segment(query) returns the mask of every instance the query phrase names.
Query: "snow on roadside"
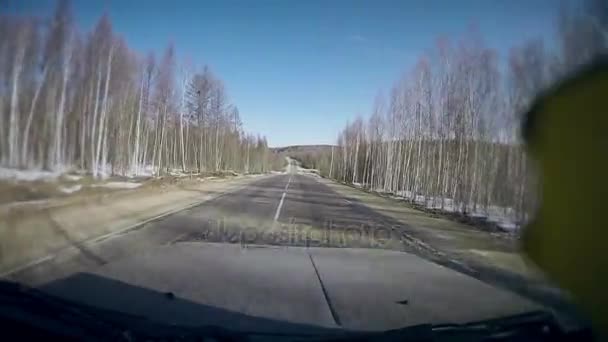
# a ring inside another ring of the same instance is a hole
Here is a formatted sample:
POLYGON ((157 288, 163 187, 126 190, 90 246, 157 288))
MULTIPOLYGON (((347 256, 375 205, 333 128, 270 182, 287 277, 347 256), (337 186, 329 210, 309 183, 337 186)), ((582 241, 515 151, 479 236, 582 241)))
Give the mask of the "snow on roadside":
POLYGON ((79 175, 64 174, 66 175, 61 176, 65 179, 69 181, 77 181, 81 179, 82 179, 83 176, 79 175))
POLYGON ((110 177, 112 174, 112 165, 107 163, 104 167, 104 165, 98 165, 98 166, 95 171, 94 169, 93 171, 93 175, 97 178, 105 179, 110 177))
POLYGON ((139 165, 130 170, 128 170, 124 175, 124 176, 129 178, 142 177, 150 177, 157 174, 157 167, 156 167, 152 165, 139 165))
POLYGON ((140 168, 138 174, 135 176, 152 176, 158 173, 157 167, 153 165, 146 165, 144 166, 140 166, 140 168))
POLYGON ((120 182, 114 181, 116 182, 111 182, 96 184, 91 185, 91 187, 102 187, 116 189, 133 189, 138 187, 142 185, 141 183, 129 182, 120 182))
POLYGON ((200 173, 196 172, 184 172, 180 169, 174 169, 172 170, 168 171, 169 175, 176 177, 191 177, 200 175, 200 173))
POLYGON ((57 178, 61 175, 64 170, 52 171, 48 171, 36 169, 29 169, 25 170, 15 169, 0 167, 0 180, 32 181, 43 180, 53 180, 57 178))
POLYGON ((489 218, 490 221, 495 222, 498 226, 506 231, 513 232, 514 232, 518 231, 520 227, 516 224, 512 222, 508 221, 494 221, 490 219, 489 218))
POLYGON ((83 185, 78 184, 77 185, 69 186, 63 186, 59 187, 59 191, 64 192, 62 193, 70 194, 78 191, 81 190, 82 186, 83 185))
POLYGON ((171 170, 173 171, 169 171, 168 174, 175 177, 182 177, 189 176, 189 174, 184 173, 180 171, 179 171, 171 170))
POLYGON ((206 177, 199 177, 196 179, 200 182, 207 182, 205 181, 220 179, 219 177, 215 176, 208 176, 206 177))
MULTIPOLYGON (((520 227, 516 222, 513 209, 511 208, 492 205, 487 208, 478 205, 474 212, 472 204, 466 207, 469 216, 477 218, 484 218, 488 221, 494 223, 505 231, 514 232, 518 231, 520 227)), ((429 209, 439 210, 446 213, 452 213, 461 211, 462 207, 460 204, 455 204, 452 198, 443 198, 443 205, 441 197, 427 197, 420 195, 415 195, 415 203, 429 209)), ((411 200, 414 196, 413 192, 406 190, 397 191, 395 195, 389 195, 390 198, 401 200, 411 200)), ((379 193, 386 194, 382 188, 376 188, 372 191, 379 193)), ((359 187, 359 184, 353 184, 354 186, 359 187)))

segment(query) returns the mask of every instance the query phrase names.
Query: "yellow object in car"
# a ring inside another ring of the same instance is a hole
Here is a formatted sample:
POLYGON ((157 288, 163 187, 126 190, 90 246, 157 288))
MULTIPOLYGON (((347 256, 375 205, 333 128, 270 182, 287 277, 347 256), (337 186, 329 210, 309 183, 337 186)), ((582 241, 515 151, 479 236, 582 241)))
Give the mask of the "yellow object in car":
POLYGON ((571 293, 579 307, 591 320, 597 331, 603 336, 607 336, 608 317, 608 209, 606 205, 608 197, 608 58, 591 64, 544 95, 540 96, 525 117, 523 133, 529 153, 537 162, 540 173, 541 203, 535 218, 523 232, 523 248, 528 257, 562 287, 571 293))

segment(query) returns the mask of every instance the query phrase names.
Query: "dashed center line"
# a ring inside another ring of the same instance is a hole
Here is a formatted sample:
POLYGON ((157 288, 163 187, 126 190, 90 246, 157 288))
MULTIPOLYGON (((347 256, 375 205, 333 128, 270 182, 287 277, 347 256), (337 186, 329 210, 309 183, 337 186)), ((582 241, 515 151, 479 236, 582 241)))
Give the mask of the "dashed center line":
POLYGON ((277 221, 280 214, 280 211, 282 207, 284 201, 285 195, 286 197, 286 192, 283 192, 281 199, 278 206, 274 217, 274 221, 277 221))
POLYGON ((274 221, 276 222, 278 219, 279 218, 281 209, 283 205, 286 194, 287 194, 288 188, 290 184, 292 176, 290 174, 290 176, 282 194, 280 201, 274 216, 274 221))
POLYGON ((290 184, 291 180, 291 176, 290 176, 284 190, 286 192, 290 184))

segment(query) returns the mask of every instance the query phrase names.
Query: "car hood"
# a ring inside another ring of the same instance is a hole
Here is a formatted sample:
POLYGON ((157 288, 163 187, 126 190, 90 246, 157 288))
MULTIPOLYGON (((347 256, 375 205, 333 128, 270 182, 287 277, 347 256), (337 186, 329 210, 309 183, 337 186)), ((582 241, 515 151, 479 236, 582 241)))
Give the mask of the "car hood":
POLYGON ((202 326, 211 325, 229 328, 233 330, 280 333, 321 333, 338 330, 381 331, 419 324, 462 323, 512 315, 541 309, 535 304, 508 291, 494 287, 463 274, 404 252, 373 249, 322 248, 250 246, 193 242, 182 242, 159 247, 146 252, 107 264, 90 273, 77 273, 44 285, 42 290, 65 299, 92 306, 135 315, 170 324, 202 326))

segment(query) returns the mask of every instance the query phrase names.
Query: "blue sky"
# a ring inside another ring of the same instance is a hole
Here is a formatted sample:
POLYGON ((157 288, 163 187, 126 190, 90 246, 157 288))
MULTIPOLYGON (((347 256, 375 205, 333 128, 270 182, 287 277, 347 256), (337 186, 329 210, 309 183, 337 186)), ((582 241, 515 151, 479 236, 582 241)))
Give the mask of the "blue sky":
MULTIPOLYGON (((553 39, 555 18, 559 4, 557 0, 474 0, 442 1, 372 0, 366 1, 344 0, 278 0, 170 1, 82 0, 72 2, 76 20, 82 30, 89 30, 104 11, 109 12, 115 31, 125 37, 131 47, 143 53, 150 51, 162 52, 169 42, 173 42, 182 61, 188 59, 197 68, 207 64, 225 81, 231 100, 239 107, 245 130, 266 135, 271 146, 302 144, 334 143, 337 134, 344 124, 358 115, 367 116, 379 91, 387 92, 391 85, 402 73, 410 69, 420 55, 433 46, 438 36, 457 38, 472 24, 476 25, 487 43, 504 55, 510 47, 531 38, 553 39)), ((53 12, 54 0, 8 0, 8 5, 0 5, 0 10, 48 16, 53 12)))

